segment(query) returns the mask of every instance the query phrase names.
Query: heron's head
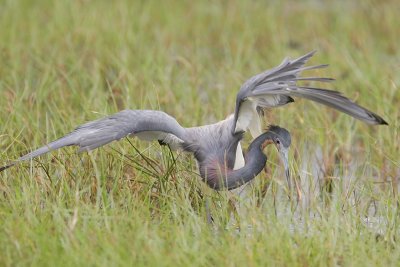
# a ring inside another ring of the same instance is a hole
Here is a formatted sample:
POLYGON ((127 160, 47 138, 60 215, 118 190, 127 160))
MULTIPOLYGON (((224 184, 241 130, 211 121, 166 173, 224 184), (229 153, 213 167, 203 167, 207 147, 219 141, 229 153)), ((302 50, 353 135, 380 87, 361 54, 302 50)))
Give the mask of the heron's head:
POLYGON ((270 144, 274 144, 276 147, 280 155, 280 157, 284 165, 286 178, 287 178, 289 188, 291 188, 290 177, 288 162, 288 154, 289 148, 291 144, 291 136, 289 132, 285 129, 278 126, 272 125, 271 126, 270 125, 265 133, 265 135, 269 137, 264 141, 262 145, 262 149, 263 149, 270 144))
POLYGON ((265 133, 266 137, 267 135, 268 137, 264 142, 262 146, 262 150, 263 149, 268 145, 273 144, 277 147, 278 151, 288 151, 289 148, 291 144, 291 136, 287 129, 274 125, 270 125, 267 129, 265 133))

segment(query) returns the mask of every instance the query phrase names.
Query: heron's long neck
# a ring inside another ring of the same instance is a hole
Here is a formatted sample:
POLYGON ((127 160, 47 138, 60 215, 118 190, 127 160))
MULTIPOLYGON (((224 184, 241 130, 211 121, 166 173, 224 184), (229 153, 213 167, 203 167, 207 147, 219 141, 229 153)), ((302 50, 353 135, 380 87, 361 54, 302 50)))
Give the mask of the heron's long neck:
POLYGON ((228 189, 229 190, 237 188, 255 178, 262 170, 266 164, 267 158, 262 151, 261 146, 266 140, 271 139, 271 135, 268 131, 267 133, 263 134, 254 140, 249 147, 248 153, 247 153, 244 167, 236 170, 229 169, 222 166, 218 169, 213 168, 213 169, 210 168, 206 170, 206 181, 209 186, 216 190, 228 189))

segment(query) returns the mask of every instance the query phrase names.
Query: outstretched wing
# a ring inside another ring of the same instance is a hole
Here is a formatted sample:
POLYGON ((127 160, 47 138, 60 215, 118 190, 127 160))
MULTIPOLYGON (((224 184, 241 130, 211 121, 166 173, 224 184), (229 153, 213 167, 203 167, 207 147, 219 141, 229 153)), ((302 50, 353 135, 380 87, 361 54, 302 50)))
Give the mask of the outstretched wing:
POLYGON ((257 106, 264 107, 277 107, 294 101, 292 97, 299 97, 304 98, 332 107, 349 115, 370 124, 387 124, 380 116, 358 105, 336 91, 297 85, 297 81, 308 81, 329 82, 334 79, 319 77, 298 77, 302 71, 327 67, 329 65, 304 66, 308 59, 314 55, 314 51, 294 60, 286 59, 277 67, 254 76, 244 83, 237 95, 235 112, 234 116, 235 120, 233 132, 238 132, 250 129, 253 136, 257 136, 261 131, 259 117, 256 111, 257 106))
POLYGON ((113 141, 118 140, 129 135, 136 136, 145 140, 158 140, 165 143, 174 144, 183 142, 185 130, 173 117, 161 111, 143 110, 125 110, 104 118, 89 122, 78 127, 73 131, 65 136, 33 151, 21 157, 16 161, 6 166, 0 168, 1 171, 21 161, 25 161, 44 154, 50 151, 58 149, 66 146, 70 146, 74 145, 79 146, 79 151, 88 151, 100 147, 113 141))

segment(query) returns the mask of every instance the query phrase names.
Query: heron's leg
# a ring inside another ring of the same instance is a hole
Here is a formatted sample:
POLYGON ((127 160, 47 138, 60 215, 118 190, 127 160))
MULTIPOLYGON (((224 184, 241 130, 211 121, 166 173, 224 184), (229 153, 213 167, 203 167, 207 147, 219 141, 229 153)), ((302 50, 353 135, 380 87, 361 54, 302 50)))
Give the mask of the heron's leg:
POLYGON ((251 181, 235 189, 229 191, 228 200, 230 207, 231 207, 230 212, 231 212, 230 225, 235 226, 239 231, 242 227, 246 228, 247 218, 247 213, 250 199, 249 190, 251 190, 251 186, 248 185, 253 181, 251 181))
POLYGON ((242 215, 240 211, 240 201, 237 201, 237 197, 241 197, 235 193, 231 193, 233 194, 229 194, 228 199, 228 203, 230 207, 230 212, 231 216, 230 220, 232 226, 232 224, 237 226, 236 227, 240 232, 241 226, 241 215, 242 215), (234 224, 234 220, 233 222, 234 219, 236 222, 236 224, 234 224))

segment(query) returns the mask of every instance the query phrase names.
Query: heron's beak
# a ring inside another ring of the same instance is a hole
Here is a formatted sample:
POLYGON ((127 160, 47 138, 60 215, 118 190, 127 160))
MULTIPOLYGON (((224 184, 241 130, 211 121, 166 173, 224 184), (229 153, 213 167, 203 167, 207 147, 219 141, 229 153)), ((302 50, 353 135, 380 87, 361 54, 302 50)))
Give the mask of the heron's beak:
POLYGON ((292 190, 290 174, 288 160, 288 149, 286 148, 281 148, 279 151, 281 159, 283 163, 285 171, 286 178, 287 180, 289 192, 290 191, 292 190))

